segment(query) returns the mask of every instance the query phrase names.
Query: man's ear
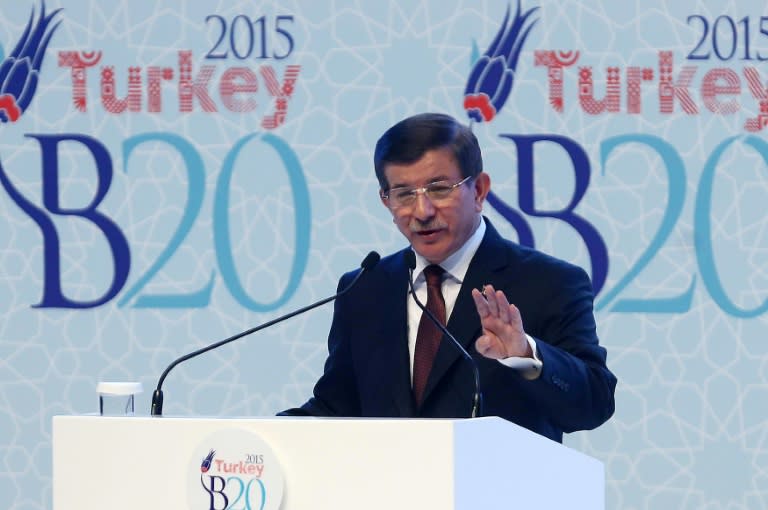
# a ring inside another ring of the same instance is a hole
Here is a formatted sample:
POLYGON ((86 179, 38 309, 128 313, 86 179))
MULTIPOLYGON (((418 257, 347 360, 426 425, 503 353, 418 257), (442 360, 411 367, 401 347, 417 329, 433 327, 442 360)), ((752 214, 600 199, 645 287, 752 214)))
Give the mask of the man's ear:
POLYGON ((384 191, 380 189, 379 192, 379 197, 382 204, 386 208, 389 210, 390 210, 386 200, 384 197, 384 191))
POLYGON ((474 179, 474 187, 476 210, 481 213, 483 204, 490 190, 491 184, 490 176, 486 172, 482 172, 474 179))

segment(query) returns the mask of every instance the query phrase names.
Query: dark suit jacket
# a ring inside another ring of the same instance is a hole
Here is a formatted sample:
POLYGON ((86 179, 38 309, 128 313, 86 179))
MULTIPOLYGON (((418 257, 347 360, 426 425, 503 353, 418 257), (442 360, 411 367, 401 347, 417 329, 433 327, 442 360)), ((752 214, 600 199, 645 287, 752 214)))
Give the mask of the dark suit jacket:
MULTIPOLYGON (((593 291, 588 277, 582 269, 544 254, 503 239, 486 219, 486 233, 468 269, 447 327, 468 350, 479 365, 483 402, 482 414, 502 417, 556 441, 562 441, 562 432, 595 428, 613 415, 616 378, 606 367, 606 350, 599 346, 592 309, 593 291), (536 340, 543 369, 537 380, 526 380, 516 370, 481 356, 474 350, 474 341, 481 335, 481 325, 470 291, 489 283, 505 293, 509 301, 520 309, 525 331, 536 340)), ((323 374, 316 384, 313 397, 300 408, 283 411, 283 415, 300 415, 370 417, 469 417, 474 386, 472 369, 448 338, 442 341, 428 381, 422 406, 417 409, 411 392, 406 311, 408 272, 402 251, 382 259, 351 291, 337 300, 328 341, 329 353, 323 374)), ((340 278, 339 289, 344 288, 354 276, 353 271, 340 278)))

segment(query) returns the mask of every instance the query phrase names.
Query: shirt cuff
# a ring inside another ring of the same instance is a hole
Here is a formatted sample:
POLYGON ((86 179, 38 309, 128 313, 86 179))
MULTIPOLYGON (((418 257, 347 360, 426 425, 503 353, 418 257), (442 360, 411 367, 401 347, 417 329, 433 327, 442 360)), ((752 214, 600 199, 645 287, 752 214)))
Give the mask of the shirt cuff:
POLYGON ((533 358, 519 357, 511 357, 497 360, 502 364, 510 368, 517 370, 525 379, 532 380, 537 379, 540 375, 542 370, 543 364, 539 358, 536 343, 533 338, 526 334, 526 338, 533 353, 533 358))

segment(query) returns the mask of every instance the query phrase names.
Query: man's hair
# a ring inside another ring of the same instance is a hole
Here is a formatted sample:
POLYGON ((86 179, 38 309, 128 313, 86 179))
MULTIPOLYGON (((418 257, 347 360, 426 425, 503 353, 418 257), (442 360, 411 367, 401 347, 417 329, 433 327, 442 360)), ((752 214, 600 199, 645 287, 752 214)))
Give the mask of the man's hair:
POLYGON ((405 119, 390 127, 377 141, 374 154, 374 167, 381 189, 387 191, 389 186, 384 171, 387 164, 410 164, 419 160, 427 151, 446 147, 451 149, 463 177, 476 176, 482 172, 482 155, 477 139, 468 127, 459 123, 452 116, 436 113, 423 113, 405 119))

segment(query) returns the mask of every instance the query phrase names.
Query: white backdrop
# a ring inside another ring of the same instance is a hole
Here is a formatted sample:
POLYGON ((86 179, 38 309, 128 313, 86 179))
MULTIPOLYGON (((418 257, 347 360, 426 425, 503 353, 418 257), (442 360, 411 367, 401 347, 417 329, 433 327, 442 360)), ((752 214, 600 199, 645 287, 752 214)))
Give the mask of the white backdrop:
MULTIPOLYGON (((0 137, 0 497, 11 510, 51 507, 51 416, 97 411, 97 380, 140 380, 145 387, 137 412, 149 413, 149 395, 163 369, 174 357, 334 293, 337 279, 373 249, 385 255, 404 243, 378 199, 371 154, 377 137, 396 120, 421 111, 442 111, 468 121, 462 102, 472 66, 491 44, 511 3, 502 0, 406 2, 228 2, 48 0, 46 13, 63 8, 47 26, 52 38, 34 37, 21 51, 31 65, 0 68, 0 104, 6 107, 0 137), (15 103, 21 117, 9 121, 15 103)), ((757 2, 639 2, 523 0, 536 22, 522 48, 509 97, 490 122, 473 123, 497 197, 524 221, 537 248, 582 265, 596 277, 598 331, 618 379, 616 416, 598 430, 568 436, 565 443, 607 463, 608 508, 755 509, 768 507, 768 344, 766 340, 768 151, 760 112, 768 113, 768 11, 757 2), (525 137, 541 138, 529 163, 519 149, 525 137), (572 63, 558 70, 552 57, 572 63)), ((165 414, 268 415, 305 401, 322 367, 331 308, 323 308, 173 370, 165 385, 165 414)), ((42 4, 35 0, 0 3, 0 47, 8 67, 32 11, 36 22, 42 4)), ((514 240, 520 235, 497 206, 485 211, 499 229, 514 240)))

